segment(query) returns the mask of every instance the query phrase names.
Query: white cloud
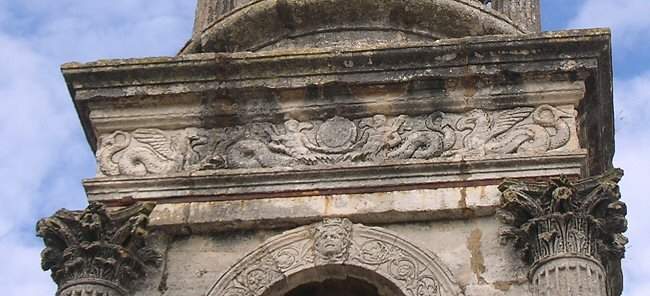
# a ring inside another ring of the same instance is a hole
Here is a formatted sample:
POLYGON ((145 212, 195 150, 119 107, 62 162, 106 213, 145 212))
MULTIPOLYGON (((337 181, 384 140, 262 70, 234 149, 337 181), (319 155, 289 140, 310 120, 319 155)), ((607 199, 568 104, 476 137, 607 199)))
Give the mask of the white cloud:
POLYGON ((650 11, 650 1, 646 0, 585 0, 577 16, 570 22, 569 27, 576 28, 610 27, 613 31, 616 45, 631 49, 640 42, 647 42, 648 31, 650 28, 650 17, 647 16, 650 11))
POLYGON ((645 184, 650 176, 650 157, 647 150, 650 145, 650 130, 647 126, 650 110, 650 71, 643 73, 629 72, 644 67, 636 67, 632 63, 647 60, 648 56, 644 49, 650 45, 650 41, 647 37, 650 30, 650 0, 626 0, 622 1, 600 0, 585 0, 578 14, 570 23, 569 27, 575 28, 608 27, 612 29, 617 64, 615 68, 629 71, 627 72, 616 72, 630 78, 615 81, 616 146, 615 166, 625 169, 625 176, 621 183, 623 198, 628 205, 629 231, 626 233, 630 240, 624 264, 624 275, 626 283, 624 296, 646 296, 650 290, 650 285, 647 281, 647 276, 650 272, 650 239, 647 235, 647 231, 650 227, 650 221, 647 217, 650 212, 650 205, 647 201, 647 189, 645 184))
POLYGON ((3 259, 3 265, 7 266, 1 268, 0 284, 2 291, 2 295, 16 296, 37 295, 53 295, 56 289, 47 273, 37 271, 40 265, 39 258, 40 251, 38 247, 30 247, 18 244, 9 243, 9 244, 2 243, 0 246, 0 252, 10 255, 3 259))
POLYGON ((650 227, 650 221, 647 217, 650 212, 650 205, 647 201, 647 181, 650 176, 650 157, 648 157, 648 147, 650 147, 650 131, 647 127, 647 120, 650 113, 650 72, 625 81, 617 81, 615 96, 617 120, 617 141, 615 161, 615 165, 625 170, 625 176, 621 183, 621 188, 624 200, 628 205, 628 218, 630 227, 627 233, 630 242, 624 263, 626 286, 624 296, 646 296, 650 288, 646 278, 650 271, 650 251, 648 247, 650 240, 647 235, 647 231, 650 227))
POLYGON ((638 75, 628 80, 619 81, 615 81, 615 104, 617 124, 617 132, 620 137, 626 137, 633 136, 640 133, 645 134, 650 134, 647 128, 643 123, 647 120, 650 113, 650 71, 638 75))
POLYGON ((0 126, 0 179, 4 181, 0 189, 0 252, 3 262, 0 266, 0 294, 9 296, 40 295, 53 295, 54 286, 47 273, 40 271, 39 254, 42 245, 34 236, 34 224, 40 216, 53 214, 58 207, 81 208, 85 202, 80 179, 94 175, 94 160, 84 137, 64 82, 59 71, 59 64, 75 60, 87 61, 103 58, 131 57, 157 55, 174 55, 190 35, 194 9, 194 1, 180 0, 162 0, 153 2, 144 0, 89 1, 83 0, 30 0, 12 1, 0 0, 0 126))

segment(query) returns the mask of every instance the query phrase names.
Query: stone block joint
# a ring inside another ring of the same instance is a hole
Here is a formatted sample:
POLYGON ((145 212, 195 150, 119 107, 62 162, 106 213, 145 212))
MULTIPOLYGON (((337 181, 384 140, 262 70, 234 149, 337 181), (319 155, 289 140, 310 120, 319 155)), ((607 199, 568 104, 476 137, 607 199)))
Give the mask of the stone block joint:
POLYGON ((623 175, 623 170, 615 169, 602 175, 575 181, 565 177, 551 179, 547 182, 531 183, 509 180, 500 185, 499 189, 502 193, 502 205, 499 211, 499 219, 506 225, 501 234, 504 241, 512 241, 530 267, 529 278, 533 285, 534 295, 547 295, 550 289, 552 295, 620 295, 622 291, 622 276, 620 262, 624 255, 627 240, 623 234, 627 228, 626 215, 627 211, 626 204, 622 202, 618 184, 623 175))
POLYGON ((46 247, 41 253, 43 270, 50 270, 58 287, 57 296, 79 295, 127 296, 136 282, 145 276, 148 269, 160 265, 161 255, 146 244, 148 233, 147 228, 149 221, 148 217, 155 205, 150 203, 139 203, 120 210, 108 211, 102 204, 91 202, 85 210, 79 211, 60 210, 51 217, 42 219, 36 224, 37 235, 43 239, 46 247))

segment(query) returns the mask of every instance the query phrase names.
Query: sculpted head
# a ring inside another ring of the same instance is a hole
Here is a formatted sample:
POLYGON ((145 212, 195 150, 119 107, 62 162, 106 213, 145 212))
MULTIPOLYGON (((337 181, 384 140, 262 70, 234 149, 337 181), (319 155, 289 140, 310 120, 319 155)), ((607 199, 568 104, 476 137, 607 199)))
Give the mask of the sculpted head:
POLYGON ((333 259, 338 259, 342 258, 346 255, 351 242, 352 223, 348 219, 332 218, 330 219, 325 219, 322 223, 318 224, 314 230, 314 247, 318 256, 328 260, 333 259))

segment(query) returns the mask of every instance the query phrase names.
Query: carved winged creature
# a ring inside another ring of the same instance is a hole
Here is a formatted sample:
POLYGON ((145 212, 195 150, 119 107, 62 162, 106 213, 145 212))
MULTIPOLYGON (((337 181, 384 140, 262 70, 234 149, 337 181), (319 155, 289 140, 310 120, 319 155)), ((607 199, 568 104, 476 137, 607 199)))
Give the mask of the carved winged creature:
POLYGON ((200 157, 194 148, 207 143, 207 138, 198 134, 197 129, 187 129, 176 135, 169 135, 159 129, 139 129, 131 133, 119 131, 100 139, 100 147, 97 153, 98 165, 101 172, 109 176, 125 175, 140 176, 150 174, 161 174, 179 171, 197 162, 200 157))
MULTIPOLYGON (((548 105, 543 105, 536 108, 528 107, 523 107, 492 113, 477 109, 469 112, 458 121, 457 126, 458 131, 470 131, 464 138, 462 152, 481 155, 492 154, 526 153, 540 153, 559 148, 567 144, 570 137, 570 127, 562 118, 572 118, 573 115, 548 105)), ((454 151, 458 153, 462 151, 454 151)))
POLYGON ((491 116, 488 112, 480 109, 473 110, 467 113, 457 122, 456 126, 458 131, 469 131, 463 139, 463 149, 454 151, 455 154, 463 153, 485 155, 486 153, 485 146, 491 140, 506 132, 516 124, 520 122, 530 115, 534 108, 517 108, 515 109, 503 111, 496 115, 491 116))

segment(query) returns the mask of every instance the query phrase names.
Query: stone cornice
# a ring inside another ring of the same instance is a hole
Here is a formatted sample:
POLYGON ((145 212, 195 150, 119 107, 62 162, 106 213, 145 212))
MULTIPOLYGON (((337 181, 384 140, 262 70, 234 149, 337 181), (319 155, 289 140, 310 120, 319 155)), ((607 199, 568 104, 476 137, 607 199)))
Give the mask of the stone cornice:
POLYGON ((552 153, 544 156, 522 155, 503 156, 491 158, 472 157, 449 159, 437 159, 426 161, 397 162, 380 165, 350 165, 338 167, 318 167, 302 169, 278 168, 240 169, 181 173, 162 176, 151 176, 135 177, 131 176, 103 177, 85 180, 84 184, 90 200, 114 203, 119 203, 124 200, 156 200, 160 202, 246 199, 287 197, 312 195, 316 193, 327 194, 381 192, 419 188, 442 188, 456 186, 463 183, 490 184, 497 185, 505 178, 566 175, 579 176, 584 168, 585 152, 581 151, 574 153, 552 153))
MULTIPOLYGON (((396 47, 387 47, 332 50, 316 49, 253 53, 249 52, 231 53, 205 53, 179 56, 135 59, 105 60, 87 63, 67 63, 62 66, 62 70, 73 96, 79 91, 104 88, 215 81, 220 82, 232 82, 231 86, 253 86, 273 82, 278 88, 287 83, 277 78, 296 78, 307 79, 312 76, 351 74, 374 72, 394 72, 423 69, 429 69, 430 76, 462 77, 471 74, 482 74, 466 66, 483 65, 511 64, 511 72, 561 71, 574 71, 578 69, 561 62, 565 60, 599 58, 610 51, 610 32, 606 29, 590 29, 552 32, 525 35, 485 36, 440 40, 429 44, 403 45, 396 47), (517 63, 528 63, 536 61, 542 63, 529 65, 516 71, 517 63), (451 72, 447 67, 464 67, 451 72), (368 64, 368 57, 377 60, 368 64), (435 72, 436 68, 443 68, 444 71, 435 72), (548 64, 552 60, 560 62, 548 64), (171 68, 175 71, 164 71, 171 68)), ((595 63, 580 66, 587 69, 599 66, 595 63)), ((114 93, 114 95, 143 95, 136 93, 114 93)), ((395 77, 395 81, 401 81, 404 77, 395 77)), ((368 82, 372 81, 374 77, 367 77, 368 82)), ((79 99, 90 98, 82 95, 79 99)), ((486 75, 490 72, 482 69, 486 75)), ((221 87, 228 88, 229 84, 221 87)))
POLYGON ((222 127, 263 120, 277 122, 286 117, 302 121, 316 118, 325 120, 335 115, 353 118, 382 114, 396 116, 417 110, 418 114, 429 112, 466 112, 474 108, 492 110, 549 104, 554 106, 571 105, 578 109, 580 146, 589 150, 586 172, 596 174, 610 167, 613 145, 612 113, 611 98, 611 62, 609 30, 580 30, 520 36, 488 36, 445 40, 426 45, 333 51, 317 50, 282 52, 186 55, 181 57, 102 61, 85 64, 65 64, 63 70, 91 146, 96 149, 99 135, 142 128, 179 129, 190 127, 222 127))

